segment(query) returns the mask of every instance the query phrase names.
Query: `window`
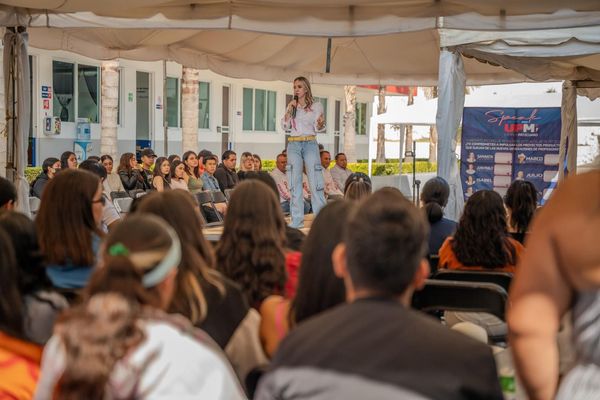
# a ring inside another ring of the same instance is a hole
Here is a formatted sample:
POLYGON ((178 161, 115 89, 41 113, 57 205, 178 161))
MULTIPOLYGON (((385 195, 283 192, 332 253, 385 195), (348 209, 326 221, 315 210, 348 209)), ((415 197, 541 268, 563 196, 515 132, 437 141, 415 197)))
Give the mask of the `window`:
POLYGON ((357 102, 355 112, 356 112, 355 127, 357 135, 366 135, 367 119, 367 103, 361 103, 357 102))
POLYGON ((243 130, 252 131, 276 131, 276 92, 262 89, 255 89, 243 88, 243 130))
POLYGON ((179 79, 167 77, 166 86, 166 95, 167 117, 167 121, 168 127, 179 127, 178 118, 179 120, 179 79))
POLYGON ((78 112, 78 118, 83 118, 87 119, 92 123, 99 123, 99 109, 98 105, 99 101, 99 68, 94 66, 82 65, 78 65, 78 92, 77 102, 78 112))
POLYGON ((210 84, 206 82, 199 82, 199 129, 210 129, 210 84))
POLYGON ((326 122, 325 128, 321 131, 317 133, 323 134, 326 134, 327 132, 327 127, 326 129, 327 123, 327 98, 314 97, 314 101, 317 102, 321 103, 323 107, 323 115, 325 119, 325 124, 326 122))
POLYGON ((59 116, 61 121, 66 122, 74 122, 75 118, 74 86, 75 66, 73 63, 69 63, 58 61, 53 61, 53 88, 54 92, 53 107, 53 116, 59 116))

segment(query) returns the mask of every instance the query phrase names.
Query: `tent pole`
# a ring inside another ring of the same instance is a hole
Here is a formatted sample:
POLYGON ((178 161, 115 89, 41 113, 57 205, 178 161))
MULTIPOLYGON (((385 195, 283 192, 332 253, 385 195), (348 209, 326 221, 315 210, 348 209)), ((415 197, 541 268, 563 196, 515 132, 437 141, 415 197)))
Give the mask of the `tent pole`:
POLYGON ((165 157, 168 157, 168 130, 167 107, 167 75, 166 60, 163 60, 163 139, 164 143, 163 148, 164 149, 163 153, 165 157))

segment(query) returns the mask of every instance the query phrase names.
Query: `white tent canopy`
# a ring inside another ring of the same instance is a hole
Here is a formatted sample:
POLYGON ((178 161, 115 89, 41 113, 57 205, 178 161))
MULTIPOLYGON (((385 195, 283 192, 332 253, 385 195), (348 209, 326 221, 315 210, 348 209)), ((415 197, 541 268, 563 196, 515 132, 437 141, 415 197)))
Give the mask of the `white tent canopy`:
MULTIPOLYGON (((438 158, 438 173, 449 181, 453 189, 459 187, 454 151, 456 128, 462 114, 464 92, 459 86, 522 81, 529 79, 600 80, 600 2, 596 0, 570 0, 567 11, 562 0, 525 2, 520 0, 304 0, 192 0, 184 2, 169 0, 0 0, 0 26, 26 26, 32 47, 70 51, 101 59, 172 60, 189 67, 207 68, 224 75, 265 80, 290 80, 301 74, 316 83, 351 84, 387 84, 438 85, 440 96, 437 119, 439 137, 438 158)), ((565 84, 565 95, 563 139, 573 141, 574 127, 575 91, 580 82, 565 84)), ((457 218, 463 197, 453 193, 449 206, 450 218, 457 218)), ((573 158, 572 145, 568 157, 573 158)))

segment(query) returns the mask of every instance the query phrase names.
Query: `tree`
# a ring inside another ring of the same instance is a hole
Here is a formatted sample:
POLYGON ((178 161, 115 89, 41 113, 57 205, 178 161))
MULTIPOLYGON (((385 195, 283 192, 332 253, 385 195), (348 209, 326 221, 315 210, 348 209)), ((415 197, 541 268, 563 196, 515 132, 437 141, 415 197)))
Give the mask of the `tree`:
POLYGON ((182 80, 182 143, 184 152, 190 150, 197 151, 198 144, 199 94, 199 79, 200 71, 196 69, 187 67, 183 67, 182 80))
MULTIPOLYGON (((381 163, 385 163, 385 124, 380 123, 377 127, 378 134, 377 135, 377 143, 376 162, 381 163)), ((385 101, 385 86, 379 86, 378 93, 378 105, 377 114, 380 115, 387 111, 385 101)))
POLYGON ((102 61, 101 72, 101 139, 100 150, 101 154, 109 154, 117 163, 119 158, 117 135, 118 115, 119 81, 119 65, 117 60, 102 61))
POLYGON ((356 119, 356 86, 352 85, 344 86, 345 98, 344 128, 344 152, 346 155, 348 162, 357 162, 356 149, 356 129, 355 125, 356 119))
MULTIPOLYGON (((437 162, 437 145, 438 141, 437 130, 435 125, 430 126, 429 139, 429 162, 433 163, 437 162)), ((438 97, 437 86, 429 87, 424 90, 425 97, 429 100, 433 99, 438 97)))
MULTIPOLYGON (((406 134, 405 136, 406 140, 405 142, 406 144, 405 151, 412 151, 413 147, 413 125, 406 125, 405 130, 406 134)), ((410 106, 414 104, 413 87, 409 87, 409 91, 408 95, 407 106, 410 106)), ((405 162, 412 163, 413 159, 412 157, 406 157, 404 160, 405 162)), ((401 159, 403 155, 400 155, 401 159)))

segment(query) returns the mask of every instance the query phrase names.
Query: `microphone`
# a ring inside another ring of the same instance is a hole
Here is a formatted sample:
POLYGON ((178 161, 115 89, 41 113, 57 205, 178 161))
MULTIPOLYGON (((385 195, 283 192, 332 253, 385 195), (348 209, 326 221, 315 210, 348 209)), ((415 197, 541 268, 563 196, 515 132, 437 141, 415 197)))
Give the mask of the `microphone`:
MULTIPOLYGON (((296 106, 293 107, 291 113, 291 117, 293 120, 296 116, 297 108, 297 103, 296 106)), ((296 94, 293 98, 296 102, 298 101, 298 97, 296 94)))

